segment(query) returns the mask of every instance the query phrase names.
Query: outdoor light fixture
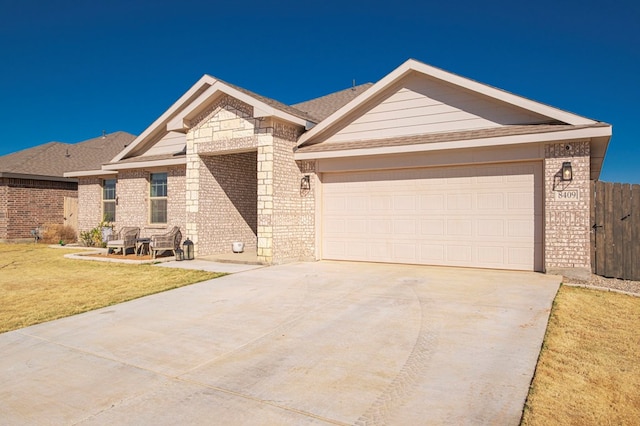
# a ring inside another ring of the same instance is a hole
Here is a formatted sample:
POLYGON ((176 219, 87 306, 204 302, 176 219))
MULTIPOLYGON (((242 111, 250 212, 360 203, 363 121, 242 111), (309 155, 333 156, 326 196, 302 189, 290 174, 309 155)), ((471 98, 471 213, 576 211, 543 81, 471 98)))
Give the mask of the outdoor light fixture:
POLYGON ((178 261, 183 261, 184 259, 184 252, 182 249, 178 248, 175 251, 175 260, 178 261))
POLYGON ((562 167, 561 176, 561 180, 564 181, 572 181, 573 176, 572 175, 572 167, 571 162, 563 162, 562 167))
POLYGON ((310 190, 310 176, 308 175, 306 175, 302 177, 300 184, 300 189, 303 190, 310 190))
POLYGON ((193 260, 194 258, 194 245, 192 241, 187 238, 184 242, 183 244, 184 252, 184 260, 193 260))

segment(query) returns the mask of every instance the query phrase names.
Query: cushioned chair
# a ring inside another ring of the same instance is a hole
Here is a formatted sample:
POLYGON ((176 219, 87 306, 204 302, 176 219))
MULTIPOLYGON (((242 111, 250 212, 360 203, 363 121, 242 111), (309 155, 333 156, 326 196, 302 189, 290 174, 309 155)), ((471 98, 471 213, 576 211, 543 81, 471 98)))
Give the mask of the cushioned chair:
POLYGON ((151 240, 149 245, 152 256, 155 259, 158 253, 166 251, 171 251, 175 257, 176 250, 179 248, 182 239, 182 235, 178 226, 174 226, 172 230, 164 234, 155 235, 151 236, 151 240))
POLYGON ((120 250, 123 256, 126 256, 127 249, 131 248, 135 253, 136 245, 136 240, 139 236, 140 228, 136 227, 122 227, 119 232, 115 234, 108 237, 107 246, 108 254, 113 253, 116 249, 120 250))

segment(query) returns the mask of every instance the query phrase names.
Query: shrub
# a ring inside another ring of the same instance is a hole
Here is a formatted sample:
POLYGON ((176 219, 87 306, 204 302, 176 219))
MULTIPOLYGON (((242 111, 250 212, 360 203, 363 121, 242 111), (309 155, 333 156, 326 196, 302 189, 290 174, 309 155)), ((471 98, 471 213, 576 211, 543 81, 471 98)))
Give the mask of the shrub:
POLYGON ((113 228, 112 224, 106 220, 102 220, 98 225, 98 226, 88 231, 84 231, 80 232, 80 242, 85 246, 94 247, 106 247, 106 241, 103 241, 103 228, 113 228))
POLYGON ((60 243, 65 244, 72 243, 77 241, 77 235, 75 229, 70 226, 57 224, 44 224, 42 234, 41 236, 42 242, 50 244, 56 244, 60 243))

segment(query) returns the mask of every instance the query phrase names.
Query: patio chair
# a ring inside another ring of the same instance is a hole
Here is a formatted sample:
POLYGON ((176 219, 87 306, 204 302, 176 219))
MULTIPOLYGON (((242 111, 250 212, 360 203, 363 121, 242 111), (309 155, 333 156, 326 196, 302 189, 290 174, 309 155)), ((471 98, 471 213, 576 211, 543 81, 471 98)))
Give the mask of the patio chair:
POLYGON ((140 228, 138 227, 122 227, 118 233, 110 235, 107 242, 107 254, 113 253, 116 249, 120 249, 123 256, 126 256, 127 249, 131 248, 135 253, 136 245, 136 240, 139 236, 140 228))
POLYGON ((154 260, 159 252, 171 251, 175 257, 176 251, 179 247, 182 239, 182 235, 179 227, 174 226, 172 230, 164 234, 152 235, 149 247, 154 260))

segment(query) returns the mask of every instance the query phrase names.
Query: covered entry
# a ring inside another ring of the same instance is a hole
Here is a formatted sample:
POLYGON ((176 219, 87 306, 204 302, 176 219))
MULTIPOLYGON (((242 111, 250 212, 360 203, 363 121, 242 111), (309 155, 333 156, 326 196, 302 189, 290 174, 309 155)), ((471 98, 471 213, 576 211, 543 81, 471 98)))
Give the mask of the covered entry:
POLYGON ((543 270, 542 247, 542 166, 539 162, 519 163, 325 173, 322 174, 322 233, 321 250, 323 259, 387 262, 525 270, 543 270))

